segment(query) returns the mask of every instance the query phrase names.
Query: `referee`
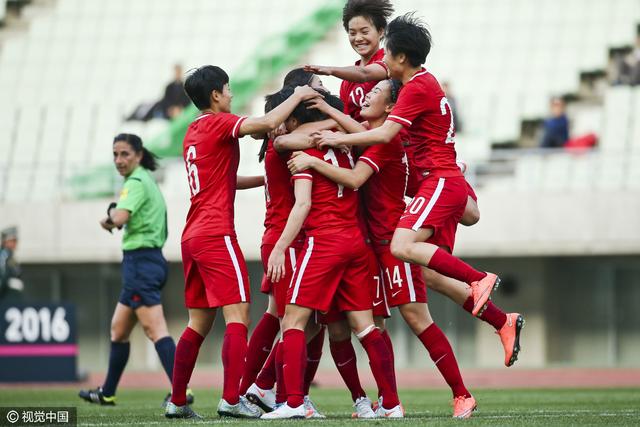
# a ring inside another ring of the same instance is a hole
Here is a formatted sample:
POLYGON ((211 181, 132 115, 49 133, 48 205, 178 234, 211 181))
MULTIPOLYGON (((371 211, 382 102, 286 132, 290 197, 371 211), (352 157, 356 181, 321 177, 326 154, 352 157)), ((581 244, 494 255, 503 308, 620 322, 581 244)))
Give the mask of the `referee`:
POLYGON ((161 291, 166 282, 168 267, 161 250, 167 238, 167 219, 166 204, 151 172, 157 168, 157 157, 145 148, 140 137, 132 134, 119 134, 113 140, 113 158, 116 169, 125 179, 117 205, 111 206, 106 217, 100 221, 100 225, 109 232, 124 227, 122 242, 123 255, 122 268, 122 289, 111 321, 111 342, 108 372, 103 385, 96 389, 79 391, 79 396, 86 401, 102 405, 114 405, 117 385, 128 360, 130 349, 129 337, 138 320, 141 324, 147 337, 153 342, 166 374, 171 382, 173 372, 175 344, 168 331, 161 303, 161 291))

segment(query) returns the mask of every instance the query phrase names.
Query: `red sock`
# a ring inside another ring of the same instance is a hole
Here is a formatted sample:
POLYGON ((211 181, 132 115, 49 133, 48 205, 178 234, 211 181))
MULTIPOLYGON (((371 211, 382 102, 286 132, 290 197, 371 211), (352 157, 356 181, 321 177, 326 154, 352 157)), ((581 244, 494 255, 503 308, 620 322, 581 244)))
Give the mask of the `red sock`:
MULTIPOLYGON (((395 378, 395 357, 392 342, 387 330, 386 329, 381 332, 382 337, 384 340, 390 353, 393 369, 393 374, 395 378)), ((381 395, 381 390, 378 390, 378 397, 382 396, 381 395)))
POLYGON ((359 380, 357 365, 357 361, 355 351, 350 339, 342 341, 329 341, 331 354, 338 370, 350 392, 351 392, 352 400, 355 402, 357 398, 366 396, 359 380))
POLYGON ((471 395, 466 388, 463 382, 455 356, 448 340, 444 334, 434 322, 418 336, 418 337, 428 351, 436 366, 449 386, 451 387, 454 397, 463 396, 470 397, 471 395))
POLYGON ((438 248, 431 258, 427 266, 432 269, 444 275, 464 282, 470 284, 475 281, 479 281, 486 276, 486 273, 478 271, 473 268, 469 265, 458 258, 439 248, 438 248))
POLYGON ((307 344, 307 362, 304 379, 304 394, 305 396, 309 394, 309 390, 318 368, 322 354, 325 332, 324 325, 320 330, 307 344))
POLYGON ((383 398, 383 407, 387 409, 393 408, 399 404, 396 381, 393 370, 392 360, 387 345, 382 337, 379 329, 373 328, 369 333, 359 340, 367 353, 372 373, 383 398))
POLYGON ((192 374, 200 348, 204 338, 191 328, 187 327, 182 334, 176 348, 174 363, 172 385, 172 393, 171 400, 175 405, 180 406, 186 405, 186 390, 192 374))
POLYGON ((278 318, 268 313, 264 313, 261 319, 258 323, 253 331, 248 344, 246 363, 240 386, 240 394, 244 395, 247 390, 256 379, 257 376, 271 352, 274 340, 280 328, 279 322, 278 318))
MULTIPOLYGON (((500 330, 506 322, 507 318, 506 314, 491 301, 488 301, 485 309, 482 314, 477 316, 482 320, 488 323, 493 326, 496 330, 500 330)), ((474 303, 472 295, 463 303, 463 309, 471 313, 473 308, 474 303)))
POLYGON ((276 352, 276 359, 275 363, 276 373, 276 403, 283 403, 287 400, 283 369, 283 344, 281 341, 277 343, 275 348, 276 352))
POLYGON ((222 348, 222 359, 224 371, 223 392, 222 398, 226 400, 229 404, 234 405, 239 402, 239 386, 241 377, 244 370, 246 353, 247 353, 247 327, 241 323, 227 323, 222 348))
POLYGON ((306 362, 307 357, 304 331, 296 329, 289 329, 283 333, 283 347, 284 351, 283 358, 283 371, 285 379, 285 385, 287 393, 287 404, 292 408, 296 408, 303 404, 303 381, 306 362))
POLYGON ((273 388, 276 381, 276 352, 278 344, 277 342, 272 349, 270 354, 256 378, 255 380, 255 384, 262 389, 268 390, 273 388))

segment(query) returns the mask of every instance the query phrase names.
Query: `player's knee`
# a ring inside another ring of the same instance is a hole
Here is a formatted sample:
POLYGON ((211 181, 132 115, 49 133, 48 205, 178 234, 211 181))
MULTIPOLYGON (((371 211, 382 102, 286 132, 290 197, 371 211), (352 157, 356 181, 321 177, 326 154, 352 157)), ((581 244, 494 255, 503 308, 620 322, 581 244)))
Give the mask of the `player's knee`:
POLYGON ((425 330, 429 325, 429 321, 427 317, 422 313, 418 311, 405 307, 401 308, 401 313, 406 323, 415 334, 418 334, 425 330))
POLYGON ((478 208, 477 207, 474 207, 466 209, 460 221, 461 224, 465 226, 471 226, 479 222, 480 218, 480 212, 478 208))
POLYGON ((349 326, 339 322, 335 323, 331 323, 327 325, 327 333, 328 331, 330 341, 338 342, 339 341, 344 341, 350 339, 351 333, 351 329, 349 326))
POLYGON ((409 247, 410 245, 403 241, 394 238, 390 245, 390 250, 393 256, 405 262, 408 258, 409 252, 409 247))
POLYGON ((129 334, 117 325, 111 325, 110 336, 110 340, 113 342, 125 342, 129 340, 129 334))

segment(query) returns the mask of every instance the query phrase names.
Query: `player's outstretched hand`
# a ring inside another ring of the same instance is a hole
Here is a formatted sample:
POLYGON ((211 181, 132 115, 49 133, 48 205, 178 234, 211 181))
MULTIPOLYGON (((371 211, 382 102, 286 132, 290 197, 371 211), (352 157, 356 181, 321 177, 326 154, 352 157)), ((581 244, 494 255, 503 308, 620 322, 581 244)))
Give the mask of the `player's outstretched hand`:
POLYGON ((306 84, 305 86, 299 86, 295 88, 294 93, 295 95, 299 96, 301 101, 305 101, 310 100, 316 98, 322 98, 321 94, 306 84))
POLYGON ((330 131, 325 130, 325 131, 314 132, 311 137, 316 145, 320 148, 331 147, 336 147, 344 144, 341 139, 341 134, 336 132, 330 131))
POLYGON ((271 281, 275 283, 279 281, 284 276, 285 272, 285 256, 284 251, 278 249, 274 247, 269 257, 268 262, 267 276, 271 281))
POLYGON ((291 159, 286 163, 292 175, 293 174, 306 170, 312 167, 315 157, 309 155, 301 151, 296 151, 291 154, 291 159))
POLYGON ((304 71, 310 72, 319 75, 328 75, 328 76, 332 75, 330 68, 331 67, 327 67, 318 65, 312 65, 308 64, 303 67, 304 71))

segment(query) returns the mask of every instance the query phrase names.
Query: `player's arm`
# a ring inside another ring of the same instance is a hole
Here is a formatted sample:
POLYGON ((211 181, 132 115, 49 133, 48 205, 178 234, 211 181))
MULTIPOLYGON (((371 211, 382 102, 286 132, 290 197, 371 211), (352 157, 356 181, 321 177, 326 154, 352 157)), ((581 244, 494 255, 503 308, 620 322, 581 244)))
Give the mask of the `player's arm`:
POLYGON ((294 179, 294 185, 295 203, 290 213, 284 229, 280 237, 274 247, 269 258, 268 263, 267 275, 271 281, 277 282, 285 275, 285 252, 295 238, 299 233, 303 224, 307 217, 311 207, 311 201, 312 179, 294 179))
POLYGON ((238 133, 240 137, 245 135, 265 133, 275 130, 281 124, 286 120, 300 102, 322 96, 309 86, 300 86, 295 88, 294 94, 290 96, 287 100, 263 116, 255 118, 248 118, 242 121, 239 128, 238 133))
POLYGON ((311 122, 305 123, 297 127, 292 133, 301 133, 310 134, 317 131, 327 130, 334 129, 338 125, 336 121, 330 118, 328 119, 322 120, 315 122, 311 122))
POLYGON ((348 133, 364 132, 368 129, 348 115, 334 108, 323 99, 319 98, 311 100, 307 104, 307 108, 315 108, 328 116, 332 119, 348 133))
POLYGON ((347 145, 350 146, 367 146, 390 142, 400 131, 403 127, 399 124, 392 121, 386 120, 382 126, 362 132, 356 133, 344 134, 327 131, 318 132, 312 135, 314 141, 320 148, 327 147, 334 147, 347 145))
POLYGON ((353 82, 363 82, 383 80, 389 78, 387 70, 384 66, 379 63, 373 63, 366 66, 355 66, 337 67, 331 66, 305 65, 304 70, 316 74, 333 76, 345 80, 353 82))
POLYGON ((291 173, 298 173, 307 169, 312 168, 318 172, 336 183, 352 189, 356 189, 362 186, 375 171, 366 163, 362 161, 358 161, 353 169, 345 168, 332 165, 316 157, 307 154, 303 152, 294 152, 287 164, 291 173))
POLYGON ((261 176, 241 176, 237 175, 237 182, 236 189, 241 190, 254 188, 264 186, 264 176, 260 175, 261 176))
POLYGON ((309 134, 294 132, 289 134, 278 136, 274 141, 273 146, 275 151, 281 153, 287 151, 300 150, 304 150, 315 146, 313 140, 309 134))

